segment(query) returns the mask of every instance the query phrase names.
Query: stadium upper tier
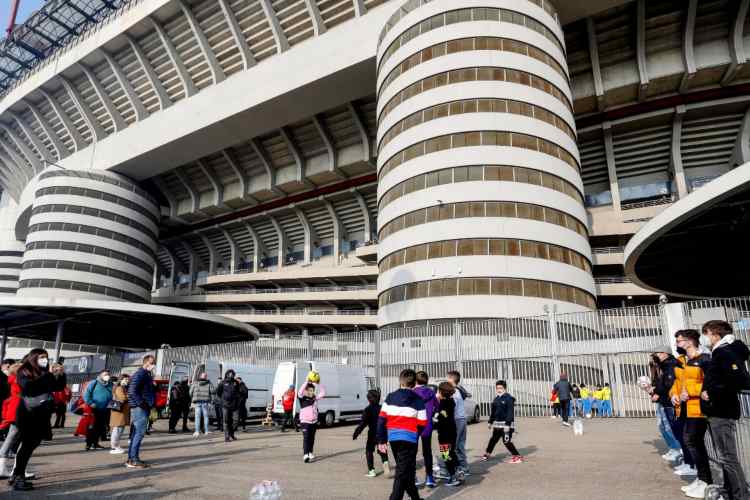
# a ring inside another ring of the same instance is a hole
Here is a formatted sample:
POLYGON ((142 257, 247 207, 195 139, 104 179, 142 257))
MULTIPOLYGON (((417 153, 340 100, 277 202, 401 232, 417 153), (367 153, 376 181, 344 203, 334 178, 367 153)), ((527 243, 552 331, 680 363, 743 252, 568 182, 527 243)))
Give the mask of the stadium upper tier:
MULTIPOLYGON (((64 234, 81 228, 46 226, 57 212, 75 210, 78 181, 69 183, 67 193, 40 195, 40 174, 52 164, 73 171, 111 171, 142 189, 162 210, 156 228, 147 225, 148 215, 106 210, 104 198, 95 214, 75 213, 78 226, 96 227, 112 213, 129 219, 116 236, 120 260, 101 236, 93 251, 110 252, 99 268, 65 270, 63 283, 112 297, 143 296, 145 274, 152 273, 156 299, 199 309, 228 305, 213 298, 201 306, 205 290, 372 285, 386 273, 393 293, 384 298, 409 297, 409 284, 431 286, 444 277, 430 243, 454 245, 455 258, 478 263, 496 251, 510 264, 531 257, 529 273, 501 286, 506 291, 589 306, 594 292, 600 306, 655 298, 624 277, 622 250, 632 234, 670 204, 750 158, 750 66, 746 60, 748 1, 668 0, 633 1, 449 0, 132 0, 128 2, 52 0, 0 48, 0 183, 13 220, 0 249, 0 285, 12 294, 19 276, 42 276, 51 263, 22 251, 60 253, 64 234), (414 237, 416 217, 429 223, 431 205, 451 209, 451 218, 478 216, 471 203, 480 202, 483 220, 511 209, 523 230, 493 229, 469 218, 444 225, 473 229, 443 237, 428 227, 422 237, 414 237), (471 147, 414 159, 415 147, 448 138, 451 148, 483 140, 504 141, 546 160, 514 163, 493 153, 473 155, 471 147), (159 241, 153 256, 129 253, 124 246, 140 241, 137 232, 159 241), (420 279, 396 277, 400 271, 420 268, 420 279), (549 229, 534 238, 527 229, 538 222, 549 229), (37 54, 23 48, 36 35, 37 54), (31 242, 45 232, 54 238, 31 242)), ((380 300, 370 292, 347 301, 336 295, 325 305, 310 291, 295 305, 287 299, 228 301, 264 315, 328 310, 334 328, 345 311, 363 312, 373 324, 380 300)), ((499 273, 456 276, 476 292, 499 273)), ((74 260, 55 257, 54 269, 74 260)), ((109 196, 120 188, 98 190, 109 196)))

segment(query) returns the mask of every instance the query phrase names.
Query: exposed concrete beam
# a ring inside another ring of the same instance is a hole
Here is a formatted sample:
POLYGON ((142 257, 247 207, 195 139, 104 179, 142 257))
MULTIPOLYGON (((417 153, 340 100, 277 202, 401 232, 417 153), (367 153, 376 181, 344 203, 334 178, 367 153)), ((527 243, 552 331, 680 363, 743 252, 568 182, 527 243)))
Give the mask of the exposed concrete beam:
POLYGON ((41 157, 43 161, 52 162, 55 160, 40 138, 32 128, 25 122, 20 115, 10 110, 9 113, 17 123, 20 128, 29 139, 36 151, 41 157))
POLYGON ((646 51, 646 19, 645 6, 646 0, 637 0, 636 40, 636 53, 639 78, 638 101, 642 101, 646 99, 649 82, 646 51))
POLYGON ((596 98, 597 102, 597 107, 599 111, 603 111, 605 107, 604 96, 604 89, 598 50, 598 45, 595 25, 592 17, 586 19, 587 34, 588 38, 588 46, 589 52, 596 98))
POLYGON ((264 255, 267 256, 267 249, 264 243, 258 234, 249 222, 245 222, 244 225, 250 236, 253 241, 253 264, 255 272, 259 272, 261 268, 261 261, 264 255))
POLYGON ((737 136, 730 165, 730 169, 750 161, 750 107, 748 107, 743 118, 742 124, 737 136))
POLYGON ((304 0, 308 13, 312 20, 313 27, 315 36, 323 34, 327 31, 325 24, 319 9, 315 0, 304 0))
POLYGON ((259 201, 249 193, 250 185, 250 181, 249 177, 245 175, 244 171, 240 167, 238 163, 235 159, 232 151, 225 149, 221 151, 223 157, 234 173, 237 178, 240 185, 241 197, 243 200, 248 201, 255 205, 259 204, 259 201))
POLYGON ((220 6, 233 39, 238 48, 243 61, 243 68, 247 69, 257 64, 257 62, 238 23, 237 19, 228 2, 228 0, 217 0, 220 6))
POLYGON ((347 109, 352 116, 359 133, 363 148, 363 161, 367 163, 372 163, 373 159, 373 153, 371 143, 364 123, 357 110, 350 101, 347 105, 347 109))
POLYGON ((216 267, 219 261, 219 255, 215 247, 208 237, 202 232, 197 232, 198 236, 206 247, 208 251, 209 255, 208 272, 213 273, 216 269, 216 267))
POLYGON ((348 177, 342 170, 338 168, 338 156, 331 137, 323 122, 316 114, 311 118, 326 148, 329 158, 330 171, 336 173, 341 178, 345 179, 348 177))
POLYGON ((351 192, 354 196, 360 208, 361 213, 363 218, 365 238, 368 240, 372 239, 375 228, 375 224, 373 222, 373 218, 371 214, 367 205, 366 201, 361 193, 355 189, 351 189, 351 192))
POLYGON ((276 14, 271 4, 270 0, 259 0, 260 3, 270 27, 277 47, 277 52, 281 53, 289 49, 289 44, 285 34, 276 14))
POLYGON ((730 30, 728 43, 730 52, 731 61, 721 80, 721 85, 729 85, 734 79, 737 73, 744 65, 747 61, 747 55, 744 49, 744 28, 750 5, 750 0, 740 0, 737 6, 737 11, 730 30))
POLYGON ((65 78, 61 76, 57 76, 63 85, 63 87, 68 94, 71 100, 91 132, 93 142, 97 142, 102 139, 107 135, 103 128, 87 105, 74 85, 65 78))
POLYGON ((16 151, 1 139, 0 140, 0 146, 6 153, 0 153, 0 160, 4 161, 10 168, 12 172, 18 172, 19 176, 19 184, 22 190, 34 175, 32 168, 26 162, 16 151))
POLYGON ((162 110, 172 105, 172 101, 163 85, 148 59, 139 44, 133 38, 126 34, 130 47, 134 53, 138 62, 143 70, 146 77, 157 96, 161 110, 162 110))
POLYGON ((279 196, 285 196, 285 194, 276 187, 276 179, 275 170, 270 161, 260 140, 256 138, 250 139, 250 144, 254 152, 261 162, 266 172, 268 181, 268 190, 279 196))
POLYGON ((325 205, 333 225, 333 252, 334 262, 338 265, 340 261, 340 256, 342 240, 342 236, 345 232, 345 229, 332 203, 329 201, 321 197, 321 200, 325 205))
POLYGON ((239 246, 235 240, 228 231, 224 228, 220 227, 219 230, 227 241, 229 245, 230 249, 230 273, 234 274, 236 271, 239 259, 239 246))
POLYGON ((173 43, 160 23, 152 17, 148 17, 152 25, 159 37, 166 52, 168 57, 175 68, 182 84, 186 97, 190 97, 196 93, 197 89, 185 65, 179 56, 173 43))
POLYGON ((296 180, 313 188, 314 186, 310 181, 306 179, 306 163, 305 159, 294 142, 290 133, 285 126, 280 129, 280 134, 295 161, 297 168, 296 180))
POLYGON ((303 228, 304 234, 304 263, 307 264, 311 263, 313 259, 313 243, 320 240, 315 229, 309 221, 304 211, 299 208, 295 207, 294 210, 303 228))
POLYGON ((605 149, 605 155, 608 173, 610 189, 612 199, 613 209, 618 218, 621 216, 622 209, 619 188, 619 182, 616 169, 612 131, 610 122, 606 122, 602 125, 603 131, 603 137, 605 149))
POLYGON ((179 217, 178 214, 179 203, 173 195, 164 181, 160 176, 155 176, 151 178, 151 179, 154 184, 160 191, 167 201, 169 205, 170 215, 169 213, 169 218, 183 222, 179 217))
POLYGON ((29 179, 26 170, 23 166, 17 164, 16 161, 9 156, 5 147, 0 140, 0 163, 6 168, 5 176, 10 185, 14 187, 17 192, 17 196, 19 196, 27 184, 29 179))
POLYGON ((188 274, 190 278, 190 289, 192 289, 194 280, 196 275, 196 268, 199 257, 192 247, 188 242, 181 238, 180 242, 181 246, 185 249, 188 255, 188 274))
POLYGON ((170 259, 171 263, 170 281, 170 285, 174 286, 175 277, 178 271, 185 271, 185 267, 183 263, 179 260, 174 252, 168 247, 168 246, 164 245, 162 246, 170 259))
POLYGON ((278 256, 278 263, 277 265, 280 270, 285 265, 285 261, 287 242, 288 241, 285 232, 280 224, 274 216, 268 215, 266 212, 265 216, 266 215, 276 231, 278 244, 277 254, 278 256))
POLYGON ((182 167, 175 168, 173 171, 178 179, 183 185, 187 191, 191 199, 192 213, 200 213, 200 194, 194 187, 186 174, 183 172, 182 167))
POLYGON ((670 165, 677 187, 678 197, 681 199, 688 195, 687 182, 683 166, 681 150, 681 143, 683 119, 686 108, 684 105, 676 106, 673 121, 670 155, 670 165))
POLYGON ((52 128, 49 123, 39 110, 36 105, 28 101, 24 101, 44 132, 50 140, 57 154, 57 158, 62 159, 68 156, 70 153, 63 143, 59 136, 55 132, 52 128))
POLYGON ((363 0, 353 0, 354 9, 356 17, 359 17, 367 13, 367 10, 363 0))
POLYGON ((59 103, 55 98, 42 88, 37 89, 43 97, 44 96, 50 106, 70 136, 73 141, 75 151, 82 150, 88 146, 81 135, 59 103))
POLYGON ((697 8, 698 0, 688 0, 687 14, 683 32, 682 47, 682 55, 685 70, 679 88, 679 92, 683 93, 687 91, 689 87, 690 80, 694 77, 697 70, 694 51, 694 45, 695 25, 697 14, 697 8))
POLYGON ((221 208, 226 208, 224 201, 224 187, 214 169, 205 163, 201 158, 195 161, 201 171, 208 179, 212 186, 214 193, 214 206, 221 208))
POLYGON ((127 78, 122 69, 115 59, 108 53, 104 50, 100 50, 112 71, 118 83, 123 90, 131 106, 133 107, 137 121, 140 121, 146 118, 149 114, 130 82, 127 78))
POLYGON ((211 71, 214 84, 219 83, 227 78, 201 27, 186 0, 178 0, 182 12, 185 16, 192 32, 198 43, 198 45, 211 71))
POLYGON ((5 132, 21 153, 27 162, 31 167, 34 174, 35 175, 43 170, 43 166, 40 159, 19 136, 12 128, 2 123, 0 127, 5 132))
MULTIPOLYGON (((123 130, 127 125, 112 101, 91 69, 79 61, 78 65, 91 84, 93 89, 106 111, 110 116, 112 120, 115 132, 123 130)), ((93 112, 91 116, 93 117, 93 112)))

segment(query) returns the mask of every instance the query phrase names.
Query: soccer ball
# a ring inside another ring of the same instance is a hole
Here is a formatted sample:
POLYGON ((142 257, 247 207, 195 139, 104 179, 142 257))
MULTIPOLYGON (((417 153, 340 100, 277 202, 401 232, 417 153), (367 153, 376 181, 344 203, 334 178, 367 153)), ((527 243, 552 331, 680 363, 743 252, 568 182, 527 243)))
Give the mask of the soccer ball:
POLYGON ((313 370, 308 373, 307 378, 308 381, 314 383, 319 383, 320 381, 320 374, 317 372, 313 370))

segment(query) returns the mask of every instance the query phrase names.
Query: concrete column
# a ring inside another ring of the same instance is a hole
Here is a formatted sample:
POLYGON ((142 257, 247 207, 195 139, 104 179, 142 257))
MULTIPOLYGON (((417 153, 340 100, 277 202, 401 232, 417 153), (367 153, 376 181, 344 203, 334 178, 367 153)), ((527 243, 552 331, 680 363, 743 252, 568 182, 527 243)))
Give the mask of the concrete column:
POLYGON ((64 325, 66 320, 59 320, 57 324, 55 344, 55 359, 56 364, 60 359, 60 355, 64 331, 64 325))
POLYGON ((619 185, 616 168, 614 153, 613 140, 610 121, 603 124, 603 133, 604 137, 606 161, 607 165, 612 201, 613 208, 616 214, 620 215, 622 210, 619 189, 619 185))
POLYGON ((7 347, 7 338, 8 340, 7 332, 7 328, 3 328, 2 330, 2 334, 0 340, 0 361, 4 359, 5 359, 6 355, 7 347))

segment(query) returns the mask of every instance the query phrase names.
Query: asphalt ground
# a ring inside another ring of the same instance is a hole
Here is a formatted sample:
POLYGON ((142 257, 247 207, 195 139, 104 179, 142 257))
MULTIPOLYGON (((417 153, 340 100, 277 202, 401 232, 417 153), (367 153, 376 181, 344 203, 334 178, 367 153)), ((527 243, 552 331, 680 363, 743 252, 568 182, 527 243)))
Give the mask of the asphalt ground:
MULTIPOLYGON (((145 438, 140 457, 153 465, 147 469, 125 469, 125 455, 110 455, 108 451, 84 451, 84 439, 72 436, 72 426, 56 433, 54 440, 41 446, 32 457, 31 467, 38 475, 33 492, 16 493, 4 484, 0 485, 0 498, 57 498, 98 499, 114 497, 140 499, 247 499, 253 484, 263 480, 276 480, 280 483, 284 499, 388 499, 392 483, 388 477, 367 478, 364 453, 365 437, 352 441, 353 425, 343 425, 318 431, 315 448, 316 462, 305 465, 302 460, 302 434, 293 432, 284 433, 258 426, 248 427, 248 432, 238 432, 238 442, 225 443, 222 434, 215 432, 194 440, 191 434, 167 434, 166 421, 160 420, 153 433, 145 438)), ((609 419, 585 421, 584 436, 575 436, 572 430, 549 418, 520 419, 514 442, 527 460, 515 466, 501 462, 508 455, 500 442, 491 461, 479 461, 490 432, 484 422, 469 426, 467 447, 472 474, 463 486, 456 488, 439 485, 436 489, 420 489, 422 497, 433 500, 452 499, 685 499, 678 487, 687 483, 677 477, 660 457, 664 450, 653 419, 609 419)), ((424 477, 420 452, 418 476, 424 477)), ((68 426, 75 425, 75 419, 69 419, 68 426)), ((376 455, 376 469, 381 469, 376 455)))

